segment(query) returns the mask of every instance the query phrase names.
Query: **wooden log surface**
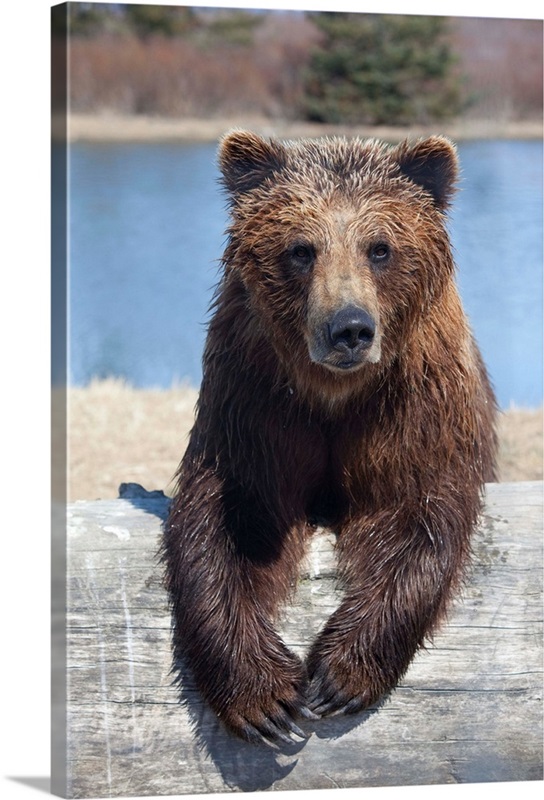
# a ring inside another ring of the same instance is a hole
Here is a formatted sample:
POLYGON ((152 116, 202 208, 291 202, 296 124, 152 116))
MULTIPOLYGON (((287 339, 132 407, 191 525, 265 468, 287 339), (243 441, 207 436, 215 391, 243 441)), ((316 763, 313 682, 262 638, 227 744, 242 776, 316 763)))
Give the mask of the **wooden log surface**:
MULTIPOLYGON (((332 718, 311 724, 309 741, 278 749, 246 744, 230 736, 201 702, 189 678, 179 692, 171 675, 170 616, 156 552, 168 501, 159 493, 145 493, 128 485, 124 499, 74 503, 68 507, 67 604, 67 791, 69 797, 120 796, 505 781, 542 780, 542 483, 488 484, 485 513, 475 538, 473 565, 463 594, 454 605, 448 622, 429 647, 417 656, 400 685, 380 707, 352 717, 332 718)), ((287 609, 281 631, 288 645, 301 654, 337 603, 331 533, 315 536, 309 558, 302 573, 295 603, 287 609)))

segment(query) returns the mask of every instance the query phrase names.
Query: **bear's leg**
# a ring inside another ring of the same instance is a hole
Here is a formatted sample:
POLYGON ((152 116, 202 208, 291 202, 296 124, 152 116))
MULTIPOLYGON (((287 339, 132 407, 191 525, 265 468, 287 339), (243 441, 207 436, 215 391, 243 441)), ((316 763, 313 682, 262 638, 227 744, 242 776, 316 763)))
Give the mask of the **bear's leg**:
POLYGON ((285 597, 303 552, 307 530, 303 523, 295 524, 282 535, 267 529, 266 516, 254 498, 233 497, 212 468, 186 468, 182 473, 178 495, 165 527, 163 550, 166 567, 166 580, 173 607, 175 653, 190 669, 200 693, 230 731, 249 741, 290 741, 290 734, 305 736, 293 720, 298 716, 313 716, 303 702, 304 670, 302 663, 284 644, 274 629, 273 621, 278 605, 285 597))
POLYGON ((352 518, 340 531, 338 539, 339 567, 347 582, 347 591, 343 602, 330 618, 311 649, 307 659, 309 686, 306 699, 311 710, 321 716, 337 712, 354 713, 368 707, 393 688, 403 676, 416 652, 444 615, 452 591, 458 583, 468 555, 468 544, 472 523, 471 503, 467 501, 466 508, 433 506, 435 513, 426 517, 406 514, 401 509, 356 520, 352 518))

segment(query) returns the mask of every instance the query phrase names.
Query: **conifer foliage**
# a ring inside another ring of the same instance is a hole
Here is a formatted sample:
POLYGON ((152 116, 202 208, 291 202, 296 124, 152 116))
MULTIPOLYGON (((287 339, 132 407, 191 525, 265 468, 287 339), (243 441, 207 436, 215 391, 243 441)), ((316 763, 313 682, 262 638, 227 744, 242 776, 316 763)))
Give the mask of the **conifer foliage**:
POLYGON ((423 123, 456 115, 460 109, 460 94, 458 81, 452 69, 455 61, 447 41, 447 19, 438 17, 382 15, 335 12, 312 14, 312 20, 322 33, 322 42, 312 55, 307 73, 304 112, 307 118, 320 122, 339 123, 398 124, 423 123))

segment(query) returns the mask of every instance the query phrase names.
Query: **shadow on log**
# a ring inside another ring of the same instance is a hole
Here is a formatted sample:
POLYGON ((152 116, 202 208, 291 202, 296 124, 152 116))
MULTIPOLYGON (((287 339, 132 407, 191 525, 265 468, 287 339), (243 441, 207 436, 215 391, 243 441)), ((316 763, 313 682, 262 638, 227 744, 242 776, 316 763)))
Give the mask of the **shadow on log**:
MULTIPOLYGON (((166 515, 169 500, 160 492, 149 493, 134 484, 123 484, 118 500, 74 503, 67 508, 67 607, 56 610, 56 627, 67 622, 66 647, 53 652, 58 683, 66 687, 68 736, 56 738, 57 774, 53 776, 53 790, 74 797, 300 789, 529 780, 542 780, 542 483, 488 484, 485 513, 474 541, 474 561, 464 592, 453 608, 448 623, 424 652, 417 656, 401 684, 379 707, 353 717, 332 718, 314 724, 309 741, 279 749, 246 744, 231 737, 202 703, 188 675, 179 691, 171 672, 170 616, 157 553, 162 522, 166 515)), ((332 535, 323 532, 315 537, 294 604, 286 609, 281 631, 288 645, 300 655, 337 604, 332 535)))

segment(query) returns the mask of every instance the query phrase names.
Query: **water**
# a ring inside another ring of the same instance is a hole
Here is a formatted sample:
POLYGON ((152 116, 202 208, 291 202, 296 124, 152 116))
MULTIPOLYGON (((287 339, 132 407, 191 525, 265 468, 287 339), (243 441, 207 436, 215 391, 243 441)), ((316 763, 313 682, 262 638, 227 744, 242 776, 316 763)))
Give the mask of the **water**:
MULTIPOLYGON (((175 382, 199 383, 207 312, 225 241, 226 214, 225 199, 218 187, 214 145, 206 144, 73 145, 70 152, 69 259, 70 269, 69 372, 72 385, 85 385, 94 377, 121 376, 136 387, 169 387, 175 382)), ((463 180, 451 216, 450 230, 459 272, 459 284, 465 307, 487 363, 501 406, 536 406, 542 403, 542 149, 539 142, 505 141, 479 141, 459 144, 463 180)))
POLYGON ((543 274, 542 205, 542 147, 540 142, 497 141, 464 143, 459 149, 463 172, 461 188, 451 214, 451 232, 459 271, 458 282, 463 301, 495 386, 501 407, 505 408, 511 405, 536 406, 542 403, 543 274))

